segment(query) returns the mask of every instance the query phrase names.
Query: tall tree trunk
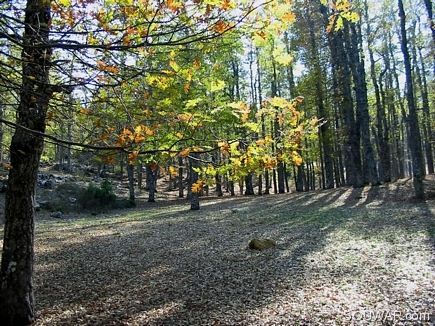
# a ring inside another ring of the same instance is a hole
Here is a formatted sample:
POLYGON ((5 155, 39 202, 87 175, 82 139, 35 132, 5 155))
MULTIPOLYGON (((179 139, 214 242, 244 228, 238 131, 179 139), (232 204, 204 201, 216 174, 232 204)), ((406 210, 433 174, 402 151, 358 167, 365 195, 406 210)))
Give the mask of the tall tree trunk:
MULTIPOLYGON (((0 144, 3 144, 4 134, 3 122, 2 124, 0 121, 0 144)), ((3 146, 0 145, 0 162, 3 162, 4 158, 3 146)), ((1 102, 0 105, 0 116, 2 119, 5 113, 4 107, 3 106, 1 102)))
POLYGON ((367 48, 369 53, 370 67, 370 74, 375 93, 376 115, 376 121, 378 145, 378 154, 380 159, 381 169, 380 178, 385 182, 391 182, 391 162, 390 158, 389 135, 388 126, 385 112, 385 108, 381 100, 380 88, 376 76, 375 59, 374 59, 372 34, 368 11, 368 4, 366 0, 364 2, 367 30, 367 48))
POLYGON ((363 160, 367 170, 366 173, 370 184, 374 186, 380 184, 379 180, 373 148, 370 135, 370 119, 368 109, 367 89, 364 62, 361 57, 360 41, 359 41, 361 33, 359 29, 359 24, 350 24, 350 29, 344 28, 345 32, 349 31, 348 39, 349 45, 348 49, 349 61, 352 71, 356 104, 357 115, 360 126, 361 137, 363 148, 363 160))
MULTIPOLYGON (((417 84, 420 91, 422 106, 423 118, 422 125, 423 139, 424 149, 426 160, 426 164, 429 175, 434 173, 434 163, 432 149, 432 143, 430 135, 429 130, 431 130, 431 119, 429 111, 429 102, 427 85, 426 81, 424 61, 420 51, 417 55, 417 49, 414 41, 413 43, 412 48, 412 54, 414 69, 416 77, 417 84), (422 66, 421 70, 418 62, 417 58, 420 58, 420 62, 422 66)), ((412 30, 412 38, 416 40, 415 23, 412 30)), ((425 172, 425 168, 423 171, 425 172)))
MULTIPOLYGON (((432 0, 424 0, 424 1, 428 16, 430 31, 431 29, 432 41, 432 47, 435 47, 435 23, 434 19, 433 10, 432 0)), ((435 53, 433 50, 433 70, 435 76, 435 53)))
POLYGON ((331 62, 333 74, 333 82, 336 104, 341 110, 343 132, 345 137, 345 143, 344 160, 346 175, 346 184, 358 188, 363 186, 363 175, 361 162, 360 143, 360 127, 359 123, 355 118, 351 86, 352 85, 351 76, 350 65, 347 54, 344 47, 344 39, 343 30, 338 32, 330 33, 328 39, 331 52, 331 62))
POLYGON ((413 84, 411 64, 408 49, 408 45, 406 29, 406 19, 404 10, 402 0, 398 0, 401 35, 401 47, 404 59, 405 72, 406 78, 406 95, 409 112, 408 118, 409 124, 409 143, 411 152, 412 164, 413 182, 415 194, 415 197, 423 200, 424 196, 423 173, 422 169, 423 163, 423 157, 421 147, 421 139, 417 113, 415 104, 413 84))
POLYGON ((331 141, 329 116, 324 103, 325 100, 323 84, 322 71, 315 34, 315 29, 314 22, 311 17, 311 7, 307 11, 307 15, 308 19, 312 61, 313 61, 313 67, 315 79, 315 99, 319 118, 323 118, 324 120, 319 129, 319 137, 322 161, 323 161, 322 168, 322 173, 324 176, 323 182, 326 189, 330 189, 334 187, 334 182, 333 159, 332 157, 333 149, 331 141))
MULTIPOLYGON (((15 326, 28 325, 35 321, 33 286, 34 234, 34 218, 35 188, 39 163, 44 144, 43 138, 38 135, 33 135, 17 127, 12 138, 10 149, 11 168, 9 172, 9 188, 6 194, 4 237, 0 276, 0 324, 6 326, 15 326)), ((17 115, 17 124, 26 128, 39 132, 44 133, 46 127, 45 123, 47 111, 51 95, 49 84, 49 69, 52 50, 47 47, 49 35, 50 15, 50 2, 42 0, 28 0, 25 12, 25 26, 22 43, 23 78, 17 115)))

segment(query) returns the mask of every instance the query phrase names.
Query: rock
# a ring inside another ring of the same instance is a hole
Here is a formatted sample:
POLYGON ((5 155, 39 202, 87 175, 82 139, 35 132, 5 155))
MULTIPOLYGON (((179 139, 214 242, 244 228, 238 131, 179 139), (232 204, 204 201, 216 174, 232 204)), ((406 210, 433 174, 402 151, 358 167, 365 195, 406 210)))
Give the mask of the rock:
POLYGON ((276 245, 276 241, 269 239, 259 239, 255 238, 250 241, 249 245, 248 245, 250 249, 258 250, 262 250, 277 246, 276 245))
POLYGON ((40 204, 39 205, 41 209, 51 209, 52 207, 52 206, 51 202, 47 201, 42 201, 38 203, 40 204))
POLYGON ((57 218, 61 218, 62 216, 62 212, 58 211, 55 212, 53 212, 53 213, 49 215, 52 217, 57 218))
POLYGON ((41 207, 40 203, 36 202, 34 207, 35 209, 35 211, 40 211, 41 207))
POLYGON ((71 203, 76 203, 77 199, 73 197, 69 197, 70 204, 71 203))
POLYGON ((231 212, 234 213, 240 212, 240 209, 238 208, 233 208, 232 207, 231 212))
POLYGON ((46 180, 43 184, 43 188, 46 189, 53 189, 54 187, 54 181, 52 180, 46 180))

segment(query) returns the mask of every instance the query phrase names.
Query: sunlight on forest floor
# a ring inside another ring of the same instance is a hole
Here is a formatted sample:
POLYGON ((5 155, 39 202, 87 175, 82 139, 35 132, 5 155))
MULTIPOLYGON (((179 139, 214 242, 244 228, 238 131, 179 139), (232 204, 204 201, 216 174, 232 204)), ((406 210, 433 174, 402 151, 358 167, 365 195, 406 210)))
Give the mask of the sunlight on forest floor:
MULTIPOLYGON (((435 289, 435 209, 433 200, 418 202, 411 199, 410 182, 403 181, 373 188, 354 189, 344 188, 304 193, 246 197, 203 198, 200 211, 190 211, 188 202, 183 200, 155 203, 139 202, 137 208, 94 216, 82 214, 62 219, 38 218, 36 225, 35 295, 38 319, 34 326, 51 325, 364 325, 392 324, 399 325, 433 325, 435 321, 435 303, 432 295, 435 289), (253 237, 274 239, 277 246, 263 251, 249 250, 246 246, 253 237)), ((428 191, 434 191, 435 181, 428 180, 428 191)))

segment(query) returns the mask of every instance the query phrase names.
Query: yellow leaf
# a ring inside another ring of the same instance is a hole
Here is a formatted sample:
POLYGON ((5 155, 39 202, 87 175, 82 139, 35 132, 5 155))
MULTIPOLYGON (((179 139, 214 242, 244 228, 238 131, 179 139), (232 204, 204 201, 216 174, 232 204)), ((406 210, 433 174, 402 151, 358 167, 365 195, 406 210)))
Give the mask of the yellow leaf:
POLYGON ((293 151, 292 154, 292 161, 298 166, 300 166, 303 162, 303 160, 301 156, 295 151, 293 151))
POLYGON ((201 191, 203 183, 204 182, 200 180, 200 181, 197 182, 192 184, 191 189, 193 193, 197 193, 201 191))
POLYGON ((174 166, 169 166, 169 171, 172 177, 175 178, 178 176, 178 169, 174 166))
POLYGON ((287 106, 289 104, 288 101, 281 97, 274 97, 269 100, 269 101, 272 106, 280 107, 281 108, 287 106))
POLYGON ((178 71, 179 70, 179 66, 178 65, 175 61, 176 60, 170 60, 169 63, 171 67, 174 71, 178 71))
POLYGON ((179 132, 178 131, 175 135, 180 139, 182 139, 184 137, 183 134, 182 134, 179 132))
POLYGON ((225 81, 220 80, 216 80, 211 82, 211 92, 215 92, 224 89, 226 85, 225 81))

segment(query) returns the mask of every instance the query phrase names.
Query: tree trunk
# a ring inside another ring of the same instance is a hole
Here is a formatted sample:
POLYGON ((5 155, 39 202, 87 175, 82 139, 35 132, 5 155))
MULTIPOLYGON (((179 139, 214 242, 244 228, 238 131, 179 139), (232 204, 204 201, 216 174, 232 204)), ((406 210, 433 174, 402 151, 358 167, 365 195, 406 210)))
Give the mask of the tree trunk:
MULTIPOLYGON (((191 179, 190 186, 198 181, 198 173, 193 169, 198 166, 197 162, 198 163, 196 159, 197 158, 197 154, 191 154, 195 156, 189 157, 190 167, 190 173, 191 179)), ((191 210, 198 210, 200 209, 199 198, 199 192, 192 192, 191 190, 191 210)))
POLYGON ((376 76, 376 71, 374 55, 372 46, 373 44, 371 27, 368 12, 368 4, 366 0, 364 2, 367 30, 367 48, 369 53, 370 65, 370 74, 375 93, 376 113, 376 121, 378 145, 378 153, 380 160, 381 168, 380 179, 385 182, 391 182, 391 163, 390 156, 389 137, 387 120, 386 119, 385 108, 381 100, 380 88, 376 76))
POLYGON ((356 28, 360 25, 352 24, 349 29, 345 28, 345 32, 349 31, 348 39, 349 45, 348 49, 349 61, 351 68, 353 77, 358 121, 360 126, 360 134, 362 142, 363 152, 363 159, 366 169, 365 173, 368 177, 368 180, 372 186, 379 185, 379 180, 370 134, 370 119, 368 110, 367 87, 365 77, 364 61, 361 58, 361 52, 359 44, 360 30, 356 28))
POLYGON ((411 64, 408 49, 408 45, 406 29, 406 19, 404 10, 402 0, 398 0, 401 34, 401 47, 404 59, 405 72, 406 78, 406 96, 408 105, 409 113, 408 119, 409 123, 409 143, 411 152, 413 180, 414 189, 416 198, 420 199, 424 199, 423 173, 422 169, 423 163, 423 157, 421 147, 421 139, 417 113, 415 104, 413 84, 411 64))
POLYGON ((309 23, 309 30, 311 50, 315 80, 315 99, 319 118, 325 119, 319 129, 319 137, 321 152, 321 156, 323 157, 322 172, 325 176, 324 181, 324 188, 329 189, 334 188, 334 182, 333 163, 332 154, 333 150, 331 141, 331 137, 329 117, 324 102, 324 90, 323 86, 324 82, 321 65, 318 52, 318 48, 315 36, 315 29, 314 22, 311 17, 310 10, 307 10, 307 15, 309 23))
POLYGON ((179 197, 182 198, 184 197, 184 192, 183 175, 183 159, 180 155, 178 161, 178 179, 179 193, 179 197))
POLYGON ((148 163, 146 166, 146 187, 149 193, 148 202, 155 202, 156 182, 156 173, 155 173, 157 169, 156 163, 152 162, 153 163, 148 163))
MULTIPOLYGON (((431 136, 429 131, 430 131, 432 126, 431 121, 429 105, 428 89, 425 71, 425 66, 423 58, 421 51, 419 51, 419 55, 417 55, 417 49, 414 43, 412 47, 412 52, 413 62, 415 69, 416 80, 419 87, 421 97, 423 116, 422 127, 424 148, 426 160, 427 171, 430 175, 434 173, 434 165, 431 136), (418 63, 418 58, 420 57, 421 69, 418 63)), ((414 27, 412 36, 414 40, 416 39, 415 26, 414 27)), ((418 33, 421 34, 421 31, 418 33)), ((425 172, 425 169, 422 171, 425 172)))
POLYGON ((253 185, 253 179, 252 172, 250 172, 245 178, 246 189, 245 190, 244 195, 255 195, 253 185))
POLYGON ((127 173, 129 188, 129 199, 130 201, 134 201, 135 199, 134 178, 134 165, 128 163, 127 166, 127 173))
MULTIPOLYGON (((433 9, 432 0, 424 0, 424 1, 428 16, 429 26, 431 31, 432 39, 432 47, 435 46, 435 23, 433 15, 433 9)), ((433 52, 433 70, 435 76, 435 52, 431 51, 433 52)))
MULTIPOLYGON (((34 230, 34 211, 36 182, 39 163, 44 143, 43 138, 38 135, 32 135, 17 127, 10 146, 11 168, 9 172, 9 187, 6 195, 4 237, 0 277, 0 324, 6 326, 18 326, 30 324, 35 321, 33 288, 34 230)), ((26 128, 40 132, 45 132, 45 121, 51 93, 48 77, 52 50, 46 47, 49 35, 48 27, 50 23, 50 2, 42 0, 28 0, 25 15, 25 28, 22 41, 23 47, 22 53, 23 71, 22 87, 17 115, 17 124, 26 128)))

